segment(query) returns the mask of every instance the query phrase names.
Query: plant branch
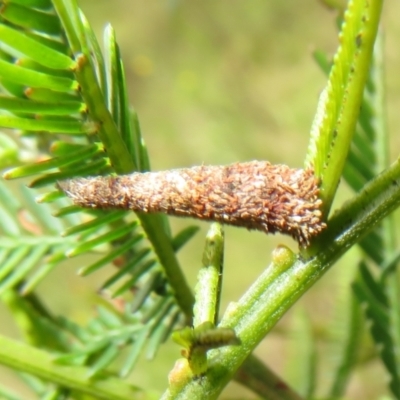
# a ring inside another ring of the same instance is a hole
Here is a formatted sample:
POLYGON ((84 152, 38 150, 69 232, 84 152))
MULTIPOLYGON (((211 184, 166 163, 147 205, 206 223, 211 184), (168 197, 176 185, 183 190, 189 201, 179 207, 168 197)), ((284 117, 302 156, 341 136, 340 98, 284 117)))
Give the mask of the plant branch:
MULTIPOLYGON (((400 203, 400 158, 398 160, 371 182, 357 195, 332 217, 328 224, 328 229, 319 237, 314 256, 306 260, 298 258, 277 276, 273 271, 275 262, 265 271, 236 305, 231 307, 221 322, 220 326, 233 328, 242 342, 242 346, 230 346, 210 351, 209 363, 210 367, 200 383, 192 379, 181 387, 178 393, 174 393, 174 400, 185 399, 199 400, 204 398, 205 392, 210 400, 215 399, 233 376, 239 367, 258 344, 299 297, 303 294, 352 246, 360 240, 362 236, 375 227, 381 220, 392 212, 400 203)), ((168 390, 163 396, 164 400, 172 398, 168 390)))

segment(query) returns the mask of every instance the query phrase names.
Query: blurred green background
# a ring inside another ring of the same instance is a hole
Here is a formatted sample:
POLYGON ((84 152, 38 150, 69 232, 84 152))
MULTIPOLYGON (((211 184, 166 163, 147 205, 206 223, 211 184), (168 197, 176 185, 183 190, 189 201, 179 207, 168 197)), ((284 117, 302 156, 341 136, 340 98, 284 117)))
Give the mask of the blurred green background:
MULTIPOLYGON (((133 0, 82 0, 78 2, 101 40, 103 27, 109 21, 115 28, 126 70, 131 102, 138 112, 154 171, 203 164, 222 164, 255 159, 301 167, 306 151, 309 132, 320 93, 327 79, 312 60, 312 51, 319 48, 332 55, 337 47, 336 14, 316 0, 251 1, 235 0, 200 1, 160 0, 153 1, 133 0)), ((301 388, 303 368, 301 354, 304 347, 301 331, 304 312, 312 323, 312 330, 319 352, 318 391, 321 395, 327 392, 335 359, 335 335, 340 335, 346 322, 346 300, 356 265, 358 250, 354 248, 294 307, 257 349, 257 354, 274 370, 295 387, 301 388)), ((272 249, 282 242, 296 249, 296 244, 286 237, 273 236, 227 227, 222 310, 231 301, 236 301, 269 263, 272 249)), ((79 259, 56 270, 39 288, 46 304, 55 312, 65 314, 83 324, 93 312, 96 301, 96 290, 112 270, 104 270, 87 278, 77 278, 75 271, 86 261, 79 259)), ((387 2, 384 11, 384 28, 386 41, 388 117, 392 135, 392 155, 397 157, 399 145, 397 129, 400 123, 400 53, 398 49, 400 2, 387 2)), ((372 400, 386 393, 387 375, 374 355, 374 350, 366 337, 360 364, 349 385, 348 398, 372 400)), ((141 361, 131 378, 132 383, 162 391, 167 386, 167 375, 179 353, 179 346, 168 343, 161 350, 155 362, 141 361)), ((199 223, 203 229, 179 255, 185 272, 193 286, 200 264, 207 223, 199 223)), ((257 398, 252 394, 232 383, 221 397, 226 399, 257 398)), ((19 337, 7 310, 0 308, 0 312, 4 315, 2 331, 19 337)), ((195 221, 171 219, 174 231, 195 221)), ((0 381, 12 382, 12 375, 0 368, 0 381)), ((341 186, 337 204, 341 203, 350 193, 341 186)))

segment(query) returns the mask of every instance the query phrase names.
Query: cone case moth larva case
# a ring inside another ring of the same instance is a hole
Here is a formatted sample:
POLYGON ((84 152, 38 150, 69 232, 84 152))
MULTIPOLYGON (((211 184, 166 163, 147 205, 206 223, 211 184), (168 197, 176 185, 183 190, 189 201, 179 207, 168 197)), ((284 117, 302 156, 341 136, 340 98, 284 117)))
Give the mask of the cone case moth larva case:
POLYGON ((107 209, 124 209, 147 213, 162 212, 170 215, 191 217, 205 220, 216 221, 223 223, 271 233, 279 232, 290 235, 302 246, 307 246, 312 238, 325 228, 325 223, 321 221, 322 215, 320 210, 322 203, 318 196, 319 192, 318 182, 312 169, 292 169, 285 165, 273 165, 266 161, 254 161, 224 166, 202 166, 157 172, 135 173, 128 175, 84 178, 80 178, 59 182, 59 186, 78 206, 107 209))

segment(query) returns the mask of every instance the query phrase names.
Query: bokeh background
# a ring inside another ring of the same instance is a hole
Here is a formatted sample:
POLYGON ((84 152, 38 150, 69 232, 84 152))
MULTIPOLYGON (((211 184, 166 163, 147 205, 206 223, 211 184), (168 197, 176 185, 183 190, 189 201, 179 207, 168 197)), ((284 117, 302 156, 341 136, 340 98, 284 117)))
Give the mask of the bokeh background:
MULTIPOLYGON (((222 164, 257 159, 301 167, 305 156, 310 128, 316 108, 319 95, 327 80, 312 58, 313 49, 321 49, 332 55, 337 47, 336 13, 316 0, 251 1, 235 0, 152 0, 80 0, 79 3, 101 41, 104 25, 110 22, 115 29, 125 66, 131 103, 137 110, 154 171, 203 164, 222 164)), ((257 349, 257 354, 274 370, 296 388, 302 388, 304 368, 301 356, 307 344, 302 341, 305 314, 309 320, 318 350, 318 393, 322 395, 327 392, 335 359, 334 342, 346 323, 346 311, 341 305, 345 305, 357 262, 358 250, 354 248, 304 296, 257 349)), ((291 239, 227 227, 222 310, 231 301, 236 301, 270 262, 272 248, 281 243, 297 247, 291 239)), ((58 269, 38 289, 49 308, 84 324, 93 313, 98 286, 112 273, 111 267, 87 278, 77 278, 76 271, 86 260, 79 259, 58 269)), ((399 141, 397 132, 400 121, 400 53, 398 49, 400 2, 386 1, 383 22, 386 44, 388 117, 392 135, 392 156, 398 155, 399 141)), ((349 399, 378 399, 386 393, 387 375, 375 357, 375 350, 366 336, 358 368, 352 378, 347 395, 349 399)), ((131 378, 132 383, 162 392, 167 384, 167 375, 179 353, 179 347, 168 342, 160 351, 155 362, 141 360, 131 378)), ((201 260, 204 238, 208 224, 199 223, 202 229, 193 241, 183 249, 179 256, 189 281, 194 285, 201 260)), ((257 398, 233 382, 223 393, 223 399, 257 398)), ((1 308, 3 331, 18 338, 18 332, 7 311, 1 308)), ((194 222, 172 218, 172 227, 176 230, 194 222)), ((7 371, 0 368, 0 381, 13 382, 13 376, 7 371)), ((350 193, 342 184, 337 201, 338 206, 350 193)))

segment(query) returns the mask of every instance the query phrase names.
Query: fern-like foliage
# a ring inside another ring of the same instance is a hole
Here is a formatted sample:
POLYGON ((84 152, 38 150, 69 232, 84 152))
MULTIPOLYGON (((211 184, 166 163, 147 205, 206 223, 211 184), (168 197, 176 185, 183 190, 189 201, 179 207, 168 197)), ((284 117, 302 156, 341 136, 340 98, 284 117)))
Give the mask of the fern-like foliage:
MULTIPOLYGON (((353 291, 347 332, 343 343, 342 356, 332 387, 330 396, 338 397, 342 395, 351 373, 357 362, 357 355, 362 341, 356 339, 361 337, 361 324, 359 314, 363 305, 365 311, 365 317, 370 323, 372 337, 379 351, 380 356, 391 377, 390 388, 396 398, 400 398, 400 389, 399 360, 395 357, 399 343, 396 329, 398 316, 397 295, 397 290, 393 288, 394 270, 398 257, 396 246, 393 216, 378 226, 359 241, 364 257, 359 264, 359 273, 353 285, 353 291), (380 277, 378 280, 373 276, 372 269, 378 269, 380 277), (386 293, 393 293, 390 300, 386 293)), ((358 192, 381 171, 389 166, 389 140, 385 113, 382 39, 379 35, 375 44, 374 55, 360 108, 360 112, 346 163, 343 170, 343 176, 346 182, 354 192, 358 192)), ((321 67, 327 74, 331 68, 327 56, 321 52, 315 52, 315 58, 321 67)))
POLYGON ((313 167, 317 176, 321 178, 321 197, 324 202, 325 215, 328 215, 344 166, 351 144, 357 120, 357 113, 361 106, 363 90, 368 74, 368 65, 371 58, 382 3, 378 1, 371 2, 355 1, 350 1, 344 16, 340 36, 341 43, 333 61, 333 66, 330 71, 328 83, 321 96, 317 112, 311 132, 310 140, 306 162, 306 166, 313 167))
POLYGON ((112 264, 115 271, 100 289, 110 291, 112 296, 122 296, 134 290, 134 302, 121 314, 101 307, 94 324, 81 328, 66 320, 52 322, 59 335, 69 335, 73 345, 63 346, 59 361, 90 365, 90 376, 103 372, 123 347, 131 348, 119 374, 126 376, 132 369, 145 343, 149 342, 147 356, 152 357, 173 328, 192 319, 193 298, 178 264, 175 254, 194 234, 198 228, 190 227, 172 237, 166 217, 157 215, 139 215, 122 211, 85 211, 69 204, 54 186, 57 181, 74 177, 150 170, 149 160, 135 111, 129 107, 123 67, 113 28, 105 29, 104 55, 88 23, 74 1, 49 1, 37 0, 25 4, 9 3, 0 10, 0 109, 0 126, 14 130, 0 135, 2 167, 17 163, 21 165, 6 172, 6 179, 31 177, 29 187, 40 190, 39 206, 35 201, 33 191, 26 188, 9 189, 0 182, 0 228, 2 235, 0 246, 0 296, 17 289, 25 295, 31 294, 42 279, 68 257, 90 254, 97 255, 93 263, 80 267, 79 274, 86 275, 112 264), (16 152, 18 145, 26 151, 16 152))
MULTIPOLYGON (((367 260, 360 262, 359 269, 360 273, 354 284, 354 294, 361 305, 366 305, 365 316, 370 322, 371 334, 376 345, 379 350, 379 354, 390 376, 390 388, 395 397, 400 399, 400 365, 396 350, 400 344, 397 333, 398 306, 397 291, 393 292, 393 281, 397 280, 392 266, 390 273, 387 266, 396 262, 396 241, 392 216, 361 240, 359 244, 367 260), (374 267, 378 269, 380 277, 379 281, 374 277, 371 271, 374 267), (387 296, 392 291, 392 296, 387 296)), ((344 177, 353 190, 357 191, 377 174, 389 165, 388 148, 389 141, 384 106, 384 81, 383 72, 382 37, 376 43, 373 62, 371 67, 369 81, 366 86, 358 124, 355 135, 344 172, 344 177)))
MULTIPOLYGON (((354 292, 360 304, 365 304, 365 316, 370 322, 370 331, 383 363, 390 375, 390 388, 395 398, 400 398, 400 359, 396 356, 399 345, 398 326, 398 317, 399 313, 397 279, 395 268, 398 258, 398 247, 395 235, 393 215, 391 216, 362 240, 359 245, 371 263, 361 262, 359 268, 359 276, 354 285, 354 292), (373 276, 372 268, 378 269, 378 279, 373 276)), ((367 86, 357 134, 359 140, 354 145, 350 154, 354 154, 348 161, 349 168, 345 176, 346 180, 354 190, 358 190, 357 184, 351 171, 358 167, 359 174, 365 180, 371 179, 369 174, 378 173, 389 164, 389 142, 386 118, 384 110, 384 86, 382 37, 376 42, 374 62, 371 69, 370 80, 367 86)))

